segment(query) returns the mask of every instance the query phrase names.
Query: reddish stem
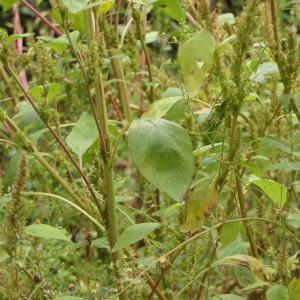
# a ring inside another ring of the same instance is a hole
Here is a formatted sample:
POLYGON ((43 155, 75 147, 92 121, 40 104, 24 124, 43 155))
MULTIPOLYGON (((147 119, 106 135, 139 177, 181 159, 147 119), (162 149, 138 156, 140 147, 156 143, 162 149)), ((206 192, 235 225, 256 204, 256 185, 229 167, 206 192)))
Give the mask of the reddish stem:
MULTIPOLYGON (((23 32, 22 26, 21 23, 18 4, 14 4, 13 7, 13 33, 16 34, 22 34, 23 32)), ((26 90, 28 90, 28 83, 26 75, 26 72, 23 70, 21 70, 19 74, 20 81, 26 90)), ((15 45, 17 54, 20 55, 23 53, 23 40, 22 38, 15 41, 15 45)))
POLYGON ((56 26, 52 23, 45 17, 41 14, 39 10, 34 7, 28 2, 25 0, 21 0, 22 4, 25 6, 32 12, 45 24, 58 36, 61 36, 62 34, 56 26))

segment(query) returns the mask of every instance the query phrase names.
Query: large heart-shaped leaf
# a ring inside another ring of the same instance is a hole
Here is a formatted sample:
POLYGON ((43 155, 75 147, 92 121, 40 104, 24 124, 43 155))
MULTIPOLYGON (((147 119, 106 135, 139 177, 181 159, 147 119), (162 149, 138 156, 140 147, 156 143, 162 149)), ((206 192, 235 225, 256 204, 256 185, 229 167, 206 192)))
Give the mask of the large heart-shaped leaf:
POLYGON ((178 62, 182 72, 183 79, 185 83, 187 89, 191 97, 195 96, 198 94, 204 80, 206 74, 212 67, 214 63, 215 53, 215 41, 212 35, 206 30, 202 30, 195 34, 189 39, 179 48, 178 57, 178 62))
POLYGON ((160 227, 160 223, 142 223, 138 224, 132 225, 126 228, 122 233, 114 247, 113 250, 114 251, 124 248, 134 243, 143 239, 152 232, 156 229, 160 227))
POLYGON ((140 119, 133 122, 129 130, 129 134, 128 139, 130 152, 135 164, 143 176, 161 190, 165 192, 171 197, 179 201, 182 200, 183 195, 190 183, 194 172, 193 149, 191 141, 185 129, 175 123, 162 119, 156 119, 140 119))

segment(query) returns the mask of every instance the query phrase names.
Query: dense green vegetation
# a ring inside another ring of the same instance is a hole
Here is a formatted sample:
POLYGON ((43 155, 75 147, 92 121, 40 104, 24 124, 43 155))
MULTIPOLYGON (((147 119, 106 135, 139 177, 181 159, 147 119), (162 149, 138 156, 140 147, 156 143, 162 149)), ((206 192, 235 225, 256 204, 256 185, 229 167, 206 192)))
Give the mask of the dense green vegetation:
POLYGON ((243 300, 300 300, 300 265, 299 261, 300 229, 300 144, 299 140, 300 110, 299 59, 300 1, 253 0, 241 1, 173 0, 50 0, 1 0, 0 8, 0 300, 148 299, 243 300))

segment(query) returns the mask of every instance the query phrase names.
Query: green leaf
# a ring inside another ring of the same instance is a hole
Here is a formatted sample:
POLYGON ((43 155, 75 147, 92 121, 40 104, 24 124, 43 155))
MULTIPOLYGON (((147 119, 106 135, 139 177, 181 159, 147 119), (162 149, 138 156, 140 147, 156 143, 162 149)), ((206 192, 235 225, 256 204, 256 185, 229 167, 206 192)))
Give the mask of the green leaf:
POLYGON ((56 300, 84 300, 84 298, 74 296, 70 296, 66 295, 67 296, 57 296, 53 299, 56 300))
POLYGON ((299 300, 300 290, 300 279, 298 278, 293 278, 289 284, 288 286, 289 294, 289 300, 299 300))
POLYGON ((277 64, 273 62, 265 62, 260 65, 254 74, 251 75, 250 79, 251 79, 259 83, 264 83, 269 75, 279 74, 279 70, 277 64))
POLYGON ((143 176, 149 181, 162 191, 178 201, 181 201, 184 193, 190 184, 194 173, 193 150, 191 140, 185 129, 175 123, 162 119, 140 119, 134 121, 130 127, 128 136, 129 148, 133 161, 143 176))
POLYGON ((77 13, 85 9, 86 9, 87 3, 88 5, 88 0, 62 0, 62 3, 66 6, 69 11, 73 13, 77 13))
POLYGON ((289 213, 287 217, 287 220, 290 225, 291 226, 295 228, 295 229, 299 229, 300 227, 300 213, 289 213))
POLYGON ((5 207, 8 202, 9 202, 11 198, 9 195, 5 195, 1 197, 0 198, 0 210, 5 207))
POLYGON ((257 186, 278 206, 282 208, 284 205, 287 199, 287 188, 275 181, 267 179, 263 179, 256 177, 252 177, 254 178, 250 178, 249 182, 257 186))
POLYGON ((281 163, 277 163, 270 166, 266 168, 266 170, 271 171, 299 171, 300 169, 300 162, 283 162, 281 163))
POLYGON ((184 21, 185 17, 183 8, 181 7, 180 2, 179 0, 159 0, 155 2, 155 6, 160 6, 162 11, 167 15, 179 22, 180 22, 184 21))
POLYGON ((249 285, 242 289, 242 291, 245 291, 258 290, 256 289, 264 287, 267 286, 271 285, 267 282, 263 281, 259 281, 255 282, 249 285))
MULTIPOLYGON (((58 94, 60 94, 63 89, 63 84, 61 83, 51 83, 47 85, 46 84, 47 90, 47 98, 49 103, 52 103, 55 98, 58 94)), ((32 97, 37 101, 42 102, 44 99, 43 93, 45 92, 44 89, 45 88, 41 85, 37 85, 39 86, 35 86, 29 89, 29 91, 32 97)))
POLYGON ((170 97, 172 98, 168 98, 155 101, 150 107, 148 111, 144 113, 142 117, 145 118, 164 118, 171 121, 178 121, 183 118, 186 111, 185 102, 185 100, 181 97, 170 97))
POLYGON ((183 79, 186 85, 186 87, 191 97, 196 96, 199 92, 203 82, 206 74, 212 67, 214 63, 215 53, 215 41, 212 35, 206 30, 202 30, 195 34, 189 39, 179 48, 178 57, 178 62, 182 72, 183 79))
POLYGON ((25 33, 21 34, 13 34, 7 37, 9 38, 7 40, 11 42, 14 41, 19 40, 17 39, 22 39, 26 37, 34 36, 34 33, 25 33))
POLYGON ((0 3, 4 10, 5 11, 9 10, 17 1, 18 0, 4 0, 0 1, 0 3))
POLYGON ((149 32, 145 34, 145 43, 148 44, 155 42, 157 39, 158 41, 159 35, 159 31, 151 31, 153 32, 149 32))
POLYGON ((128 227, 123 231, 114 247, 113 248, 113 252, 120 249, 124 248, 134 243, 143 239, 152 232, 156 229, 160 227, 160 223, 142 223, 140 224, 132 225, 128 227))
POLYGON ((6 251, 1 248, 0 249, 0 261, 1 263, 5 261, 10 258, 10 257, 6 251))
MULTIPOLYGON (((103 0, 99 2, 98 3, 98 14, 101 15, 102 15, 108 12, 113 9, 114 5, 115 5, 115 1, 113 0, 103 0)), ((97 2, 96 3, 97 5, 97 2)))
POLYGON ((109 243, 107 239, 108 238, 99 238, 92 241, 92 246, 98 248, 102 249, 102 248, 106 249, 110 249, 109 243))
MULTIPOLYGON (((46 36, 47 37, 39 37, 39 39, 49 43, 49 46, 57 52, 60 56, 69 44, 69 41, 66 35, 64 35, 58 38, 54 38, 46 36)), ((70 32, 70 38, 73 44, 76 45, 77 42, 80 35, 80 32, 77 30, 73 30, 75 31, 70 32)))
POLYGON ((210 187, 206 186, 205 185, 206 191, 201 190, 197 193, 197 188, 192 196, 186 203, 186 211, 185 222, 181 225, 180 230, 183 232, 187 232, 194 233, 199 229, 203 222, 217 204, 219 197, 219 195, 215 185, 215 182, 213 181, 210 187), (199 195, 200 192, 200 197, 199 195))
POLYGON ((228 223, 224 225, 223 226, 221 231, 220 240, 224 246, 231 244, 237 237, 240 231, 240 222, 237 221, 235 222, 228 223))
POLYGON ((261 140, 269 146, 272 146, 290 155, 291 153, 295 156, 300 157, 300 150, 298 150, 292 148, 292 145, 286 142, 272 138, 273 137, 265 137, 261 139, 261 140), (294 150, 292 151, 291 151, 292 149, 294 150))
POLYGON ((90 8, 99 6, 99 13, 102 14, 106 13, 107 12, 112 9, 114 5, 114 1, 112 0, 104 0, 91 3, 90 4, 88 0, 62 0, 63 3, 68 9, 71 13, 75 14, 90 8))
POLYGON ((245 299, 240 296, 235 295, 231 294, 223 294, 221 295, 216 296, 212 299, 215 300, 243 300, 245 299))
POLYGON ((260 262, 259 260, 251 256, 245 255, 232 255, 234 256, 229 256, 222 259, 216 262, 213 266, 228 265, 239 266, 248 268, 256 279, 258 281, 269 281, 271 278, 271 270, 260 262))
POLYGON ((17 106, 18 112, 13 118, 17 125, 26 132, 31 132, 39 130, 45 127, 42 121, 39 116, 36 112, 32 107, 28 101, 20 101, 17 106))
POLYGON ((61 230, 46 224, 34 224, 27 226, 25 229, 25 233, 32 236, 47 239, 54 239, 66 241, 70 241, 70 238, 67 237, 65 233, 61 230))
POLYGON ((222 14, 217 17, 218 22, 222 25, 226 24, 226 23, 230 25, 236 24, 235 23, 235 18, 233 14, 231 13, 224 13, 226 14, 222 14))
POLYGON ((78 156, 81 161, 84 154, 94 143, 98 137, 98 133, 96 125, 94 120, 88 113, 84 112, 69 134, 66 139, 67 144, 78 156))
POLYGON ((275 285, 268 289, 268 290, 266 293, 266 299, 269 300, 289 300, 289 292, 287 287, 282 285, 275 285))

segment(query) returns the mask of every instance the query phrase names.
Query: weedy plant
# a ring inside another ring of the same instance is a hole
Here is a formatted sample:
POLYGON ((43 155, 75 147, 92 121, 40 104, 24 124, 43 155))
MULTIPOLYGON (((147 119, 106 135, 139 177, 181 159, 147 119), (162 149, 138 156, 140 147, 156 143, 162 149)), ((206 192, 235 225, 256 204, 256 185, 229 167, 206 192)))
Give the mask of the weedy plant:
POLYGON ((0 102, 0 220, 2 229, 0 235, 0 300, 37 299, 73 300, 86 299, 171 299, 240 300, 245 299, 300 300, 299 256, 300 200, 300 145, 298 140, 300 119, 299 61, 300 4, 296 1, 254 0, 240 1, 233 5, 231 1, 179 0, 53 0, 49 1, 2 0, 0 41, 0 102))

